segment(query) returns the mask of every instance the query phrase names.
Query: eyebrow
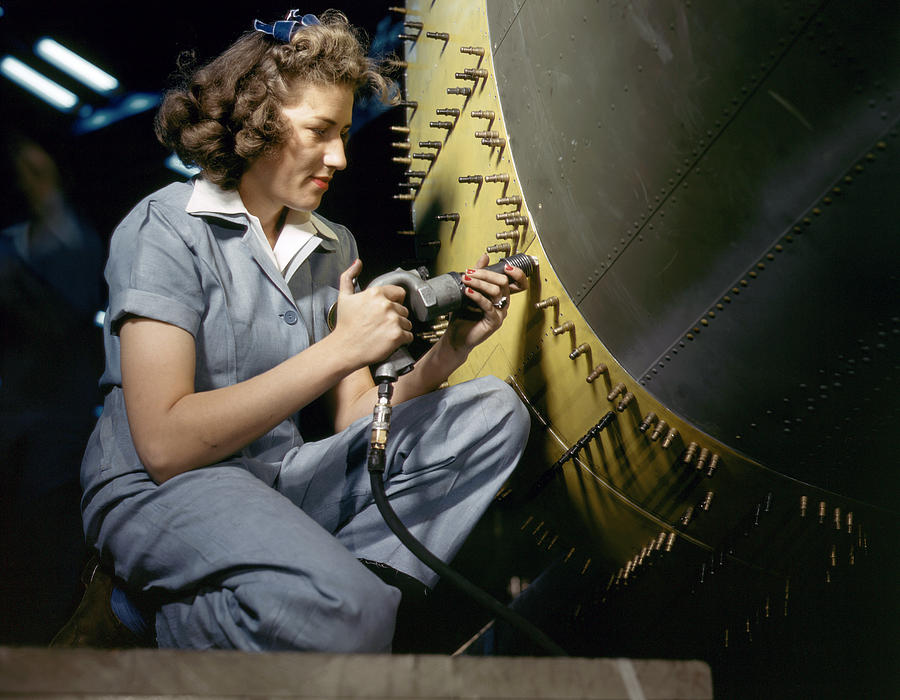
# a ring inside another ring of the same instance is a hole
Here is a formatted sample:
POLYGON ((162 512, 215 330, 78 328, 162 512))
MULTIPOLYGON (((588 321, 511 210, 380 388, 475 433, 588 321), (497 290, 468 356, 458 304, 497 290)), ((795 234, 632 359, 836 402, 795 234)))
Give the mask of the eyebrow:
MULTIPOLYGON (((327 117, 315 115, 311 118, 313 118, 326 123, 333 126, 337 125, 337 122, 327 117)), ((351 121, 341 128, 349 128, 353 125, 351 121)))

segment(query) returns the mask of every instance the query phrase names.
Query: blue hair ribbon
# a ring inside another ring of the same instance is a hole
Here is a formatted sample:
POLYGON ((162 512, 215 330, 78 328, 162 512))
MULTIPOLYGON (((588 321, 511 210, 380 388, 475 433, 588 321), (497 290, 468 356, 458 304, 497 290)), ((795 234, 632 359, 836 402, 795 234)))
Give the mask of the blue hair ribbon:
POLYGON ((277 21, 272 24, 268 24, 254 19, 254 29, 267 34, 279 41, 283 43, 289 43, 294 33, 301 28, 321 24, 316 15, 308 13, 301 15, 299 10, 293 9, 288 12, 285 20, 277 21))

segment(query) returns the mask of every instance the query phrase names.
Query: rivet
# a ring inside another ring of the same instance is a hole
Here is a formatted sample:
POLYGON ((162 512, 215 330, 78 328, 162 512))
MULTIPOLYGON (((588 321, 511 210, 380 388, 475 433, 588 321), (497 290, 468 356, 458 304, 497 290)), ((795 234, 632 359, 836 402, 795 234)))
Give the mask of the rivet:
POLYGON ((604 364, 599 364, 593 369, 586 379, 587 383, 592 383, 600 376, 608 373, 608 367, 604 364))
POLYGON ((573 360, 577 359, 578 357, 582 355, 590 352, 590 345, 586 343, 583 343, 578 346, 569 354, 569 358, 573 360))
POLYGON ((617 406, 617 411, 621 413, 634 401, 634 394, 631 392, 626 392, 617 406))
POLYGON ((620 382, 613 387, 607 398, 609 402, 610 401, 614 401, 619 395, 626 393, 626 389, 625 384, 620 382))
POLYGON ((700 446, 695 442, 690 442, 686 449, 682 460, 684 464, 690 464, 693 460, 700 446))
POLYGON ((641 433, 645 433, 650 427, 652 425, 656 422, 657 418, 656 414, 654 412, 650 412, 643 418, 641 423, 639 424, 638 429, 641 433))
POLYGON ((567 321, 559 326, 552 328, 553 335, 557 336, 567 332, 574 332, 574 323, 571 321, 567 321))

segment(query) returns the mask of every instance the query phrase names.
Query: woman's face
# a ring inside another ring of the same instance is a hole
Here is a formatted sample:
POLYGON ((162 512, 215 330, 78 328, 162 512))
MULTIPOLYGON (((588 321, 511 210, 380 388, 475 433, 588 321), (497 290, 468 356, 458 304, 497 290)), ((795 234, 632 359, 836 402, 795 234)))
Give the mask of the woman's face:
POLYGON ((353 94, 349 87, 341 85, 319 85, 297 84, 298 100, 282 110, 291 128, 290 136, 277 152, 254 161, 243 175, 238 189, 247 209, 264 223, 273 216, 277 217, 284 207, 309 213, 317 208, 334 172, 346 168, 345 144, 352 120, 353 94))

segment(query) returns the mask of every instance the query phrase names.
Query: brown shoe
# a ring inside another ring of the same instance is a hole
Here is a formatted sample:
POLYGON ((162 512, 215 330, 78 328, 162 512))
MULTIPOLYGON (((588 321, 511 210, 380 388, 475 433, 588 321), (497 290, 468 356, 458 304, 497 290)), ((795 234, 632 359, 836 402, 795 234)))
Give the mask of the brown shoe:
POLYGON ((116 617, 111 606, 111 597, 114 584, 112 577, 100 567, 99 560, 95 555, 87 564, 81 579, 86 586, 85 594, 75 612, 66 624, 55 636, 50 643, 50 647, 131 648, 149 646, 148 642, 133 632, 116 617))

